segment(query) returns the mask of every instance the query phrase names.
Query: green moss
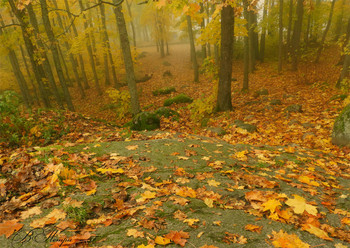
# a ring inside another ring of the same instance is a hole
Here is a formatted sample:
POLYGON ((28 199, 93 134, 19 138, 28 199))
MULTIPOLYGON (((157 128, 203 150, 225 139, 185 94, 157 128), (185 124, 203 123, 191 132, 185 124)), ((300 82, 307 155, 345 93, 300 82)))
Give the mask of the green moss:
POLYGON ((192 103, 193 101, 193 99, 188 96, 184 94, 180 94, 178 95, 173 98, 166 99, 164 102, 164 106, 169 106, 173 104, 184 103, 192 103))
POLYGON ((134 117, 132 121, 131 128, 133 130, 141 131, 142 130, 152 130, 156 129, 160 127, 160 120, 158 116, 154 113, 148 112, 141 112, 134 117))
POLYGON ((177 118, 179 117, 179 113, 171 109, 164 107, 162 107, 158 109, 154 112, 157 116, 161 117, 162 116, 168 118, 172 116, 175 116, 173 117, 177 118))
POLYGON ((166 87, 168 88, 164 88, 158 89, 154 91, 152 91, 152 93, 154 96, 163 95, 169 94, 173 92, 176 92, 176 89, 173 87, 166 87))

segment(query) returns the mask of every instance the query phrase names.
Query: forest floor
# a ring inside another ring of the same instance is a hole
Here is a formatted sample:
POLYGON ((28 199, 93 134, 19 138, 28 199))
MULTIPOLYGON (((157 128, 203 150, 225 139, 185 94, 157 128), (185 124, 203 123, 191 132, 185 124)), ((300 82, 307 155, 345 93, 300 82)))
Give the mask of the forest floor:
MULTIPOLYGON (((87 99, 79 100, 78 93, 72 90, 77 113, 65 113, 65 124, 71 128, 69 133, 50 146, 23 147, 13 150, 3 150, 0 154, 2 173, 0 181, 0 235, 1 247, 163 247, 200 247, 204 248, 227 247, 350 247, 350 186, 349 149, 332 146, 330 137, 334 120, 342 108, 341 91, 333 89, 340 69, 334 65, 338 56, 334 56, 336 49, 328 49, 324 55, 325 60, 316 65, 309 62, 302 62, 298 72, 285 71, 278 76, 275 62, 258 64, 257 71, 250 77, 251 89, 247 94, 240 91, 242 79, 242 63, 235 62, 233 76, 237 79, 232 85, 234 111, 227 113, 215 114, 210 118, 206 127, 192 120, 186 103, 170 107, 180 113, 179 121, 161 120, 161 129, 154 132, 134 132, 120 126, 127 120, 121 121, 118 126, 102 122, 95 118, 115 121, 115 112, 101 109, 110 101, 106 95, 99 97, 94 89, 87 90, 87 99), (238 119, 256 126, 258 131, 250 133, 233 124, 238 119), (302 104, 302 113, 289 113, 284 109, 293 104, 302 104), (269 95, 257 96, 255 90, 268 89, 269 95), (213 127, 220 127, 226 132, 223 136, 213 132, 213 127), (281 104, 273 105, 270 101, 279 99, 281 104)), ((153 73, 152 80, 138 84, 142 109, 153 110, 163 105, 163 101, 170 96, 152 96, 152 91, 163 87, 175 87, 177 92, 170 95, 185 93, 195 99, 212 94, 213 82, 202 75, 199 83, 193 83, 187 47, 183 45, 170 46, 171 55, 161 59, 153 48, 144 48, 146 55, 137 66, 138 74, 153 73), (173 77, 163 77, 163 73, 169 69, 173 77)), ((44 117, 53 120, 57 118, 54 112, 44 117)))

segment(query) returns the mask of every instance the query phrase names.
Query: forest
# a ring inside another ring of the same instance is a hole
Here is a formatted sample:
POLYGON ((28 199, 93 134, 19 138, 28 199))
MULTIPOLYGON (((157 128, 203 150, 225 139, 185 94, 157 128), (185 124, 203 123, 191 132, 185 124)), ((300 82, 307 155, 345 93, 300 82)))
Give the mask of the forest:
POLYGON ((242 247, 332 247, 339 248, 350 247, 350 0, 43 0, 0 0, 0 247, 106 247, 110 248, 195 247, 201 248, 242 247))

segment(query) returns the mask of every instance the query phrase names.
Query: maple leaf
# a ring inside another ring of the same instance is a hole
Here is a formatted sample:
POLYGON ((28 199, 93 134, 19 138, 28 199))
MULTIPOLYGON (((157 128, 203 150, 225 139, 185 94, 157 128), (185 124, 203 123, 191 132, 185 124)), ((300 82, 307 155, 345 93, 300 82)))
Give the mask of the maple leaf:
POLYGON ((208 185, 215 187, 219 186, 221 183, 214 180, 208 180, 208 185))
POLYGON ((128 229, 127 232, 127 236, 133 236, 135 238, 139 237, 143 238, 144 237, 144 233, 141 231, 136 230, 138 229, 128 229))
POLYGON ((311 179, 310 177, 306 176, 299 176, 298 179, 300 182, 305 183, 311 186, 318 186, 321 185, 317 182, 311 179))
POLYGON ((189 224, 188 225, 192 227, 194 224, 194 223, 199 222, 199 219, 186 219, 182 222, 189 224))
POLYGON ((154 241, 156 244, 162 245, 166 245, 170 243, 171 243, 170 239, 159 236, 157 236, 154 241))
POLYGON ((293 211, 297 214, 301 214, 305 211, 312 215, 316 216, 318 211, 316 207, 306 203, 306 201, 303 197, 294 194, 294 199, 292 199, 288 198, 288 199, 285 203, 293 208, 293 211))
POLYGON ((1 235, 5 234, 6 238, 9 238, 13 233, 18 231, 19 230, 23 227, 23 224, 17 222, 19 221, 17 220, 13 219, 15 220, 7 220, 1 223, 0 224, 0 235, 1 235))
POLYGON ((245 155, 249 152, 245 150, 242 151, 238 152, 237 151, 234 155, 234 157, 240 161, 247 161, 248 159, 249 158, 245 155))
POLYGON ((131 146, 126 146, 126 149, 130 150, 134 150, 138 149, 138 145, 129 145, 131 146))
POLYGON ((183 197, 187 197, 196 198, 196 191, 195 191, 191 188, 187 187, 183 187, 177 191, 176 194, 183 197))
POLYGON ((32 216, 41 214, 42 212, 40 208, 41 207, 33 207, 26 211, 23 211, 21 214, 21 219, 23 219, 23 220, 28 218, 32 216))
POLYGON ((308 248, 311 246, 307 244, 300 240, 298 236, 294 234, 289 235, 291 234, 286 233, 282 230, 281 229, 278 233, 274 231, 272 231, 272 235, 274 235, 272 243, 275 246, 273 247, 284 248, 290 248, 294 247, 303 248, 308 248))
POLYGON ((181 210, 177 210, 174 214, 174 218, 177 219, 181 220, 182 221, 186 219, 187 217, 187 215, 183 212, 181 210))
POLYGON ((187 241, 186 238, 189 238, 189 234, 187 232, 179 231, 181 232, 174 231, 172 231, 166 235, 165 234, 165 238, 167 238, 174 242, 175 244, 179 244, 180 246, 184 247, 187 241))
POLYGON ((152 199, 156 197, 156 192, 152 192, 147 190, 146 192, 145 190, 145 192, 141 194, 141 198, 137 199, 137 202, 141 202, 145 201, 149 199, 152 199))
POLYGON ((143 243, 142 245, 138 245, 137 248, 153 248, 156 246, 152 244, 144 245, 143 243))
POLYGON ((313 234, 318 237, 326 240, 333 241, 333 239, 329 237, 327 233, 324 231, 313 225, 309 224, 303 224, 302 226, 302 230, 305 230, 310 233, 313 234))
POLYGON ((205 197, 204 202, 209 208, 213 208, 214 207, 213 204, 213 199, 207 198, 206 199, 205 197))
POLYGON ((124 170, 120 168, 116 169, 112 168, 102 169, 104 168, 100 168, 96 169, 96 171, 103 173, 101 174, 113 173, 111 174, 120 173, 120 174, 124 173, 124 170))
POLYGON ((253 224, 248 224, 245 226, 245 230, 258 233, 261 233, 262 227, 263 226, 251 225, 253 224))
POLYGON ((273 199, 271 199, 261 205, 264 207, 263 211, 266 212, 264 211, 270 210, 271 213, 274 213, 277 207, 282 206, 282 205, 279 200, 273 199))
POLYGON ((199 247, 201 248, 219 248, 217 246, 211 245, 205 245, 203 246, 199 247))
POLYGON ((57 222, 57 220, 64 219, 65 219, 66 215, 66 214, 63 210, 59 209, 54 209, 53 211, 46 216, 42 218, 34 220, 35 221, 31 222, 30 226, 34 228, 42 228, 46 225, 53 224, 57 222))

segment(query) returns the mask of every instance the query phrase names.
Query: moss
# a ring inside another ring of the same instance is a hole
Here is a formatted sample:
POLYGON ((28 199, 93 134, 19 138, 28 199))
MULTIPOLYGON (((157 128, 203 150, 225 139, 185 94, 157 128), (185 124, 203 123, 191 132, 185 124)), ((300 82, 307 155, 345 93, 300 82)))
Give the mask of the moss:
POLYGON ((176 89, 173 87, 168 87, 166 88, 158 89, 154 91, 152 91, 152 93, 154 96, 163 95, 169 94, 173 92, 176 92, 176 89))
POLYGON ((156 129, 160 127, 160 120, 158 116, 154 113, 148 112, 142 112, 138 114, 132 119, 131 129, 134 130, 140 131, 143 130, 152 130, 156 129))
POLYGON ((169 106, 173 104, 184 103, 192 103, 193 101, 193 99, 188 96, 184 94, 180 94, 178 95, 173 98, 166 99, 164 102, 164 106, 169 106))
POLYGON ((164 107, 162 107, 158 109, 154 112, 157 116, 162 117, 162 116, 168 118, 172 116, 175 116, 173 117, 177 118, 179 117, 179 113, 171 109, 164 107))

